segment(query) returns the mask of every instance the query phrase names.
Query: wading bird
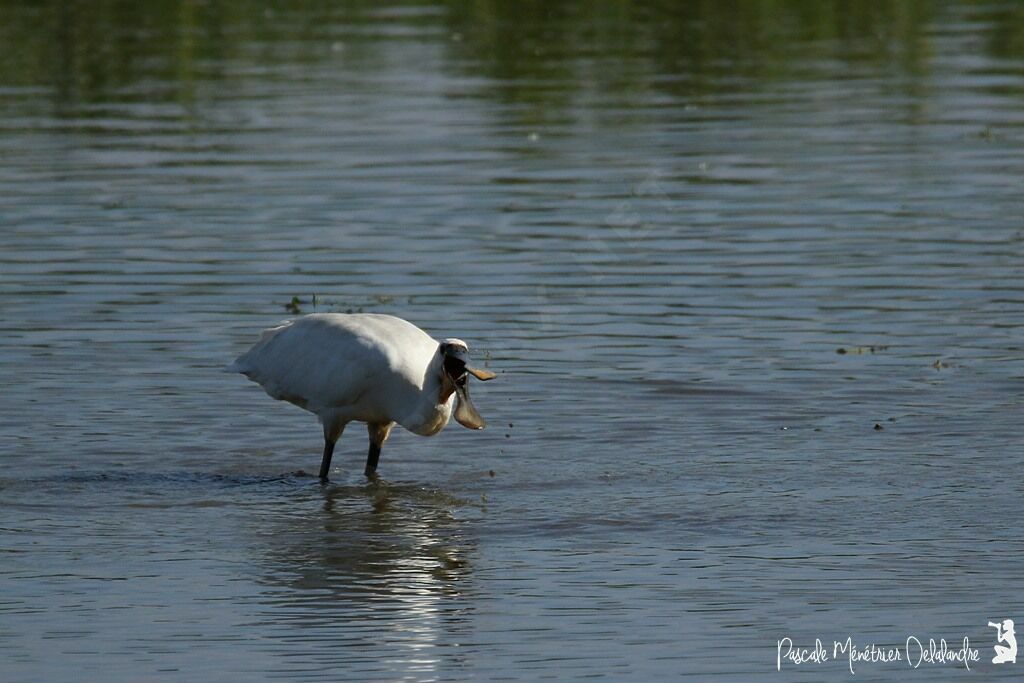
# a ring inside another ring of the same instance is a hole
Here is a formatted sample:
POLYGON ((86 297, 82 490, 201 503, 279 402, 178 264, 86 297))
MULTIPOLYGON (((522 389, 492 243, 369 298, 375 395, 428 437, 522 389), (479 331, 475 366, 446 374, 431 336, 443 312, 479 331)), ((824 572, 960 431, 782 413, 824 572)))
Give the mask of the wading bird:
POLYGON ((415 325, 397 317, 380 314, 311 314, 264 331, 259 341, 228 368, 258 383, 272 398, 288 401, 319 416, 325 441, 319 477, 326 482, 335 444, 349 421, 366 422, 370 444, 364 474, 374 476, 382 447, 396 423, 416 434, 430 437, 445 427, 453 413, 457 422, 470 429, 484 429, 485 423, 469 398, 468 375, 484 380, 494 379, 495 373, 469 366, 468 344, 455 338, 438 342, 415 325))

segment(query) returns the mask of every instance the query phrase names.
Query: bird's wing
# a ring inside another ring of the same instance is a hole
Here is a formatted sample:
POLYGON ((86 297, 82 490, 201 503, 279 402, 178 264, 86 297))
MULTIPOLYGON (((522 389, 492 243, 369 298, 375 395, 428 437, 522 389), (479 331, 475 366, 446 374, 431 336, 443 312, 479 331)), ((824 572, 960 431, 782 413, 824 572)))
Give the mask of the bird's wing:
POLYGON ((368 389, 374 376, 390 362, 378 346, 358 330, 342 324, 328 316, 307 316, 264 332, 259 342, 234 362, 232 368, 260 384, 269 395, 280 400, 286 400, 312 410, 356 404, 368 389))

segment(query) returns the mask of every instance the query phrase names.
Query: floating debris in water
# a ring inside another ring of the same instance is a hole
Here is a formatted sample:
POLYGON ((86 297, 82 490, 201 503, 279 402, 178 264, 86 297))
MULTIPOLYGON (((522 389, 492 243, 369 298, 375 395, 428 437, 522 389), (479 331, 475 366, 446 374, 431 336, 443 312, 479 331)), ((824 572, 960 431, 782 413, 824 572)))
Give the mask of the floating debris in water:
MULTIPOLYGON (((306 306, 310 306, 314 312, 329 312, 362 313, 368 310, 374 311, 391 305, 404 296, 381 294, 367 296, 357 299, 347 298, 343 299, 320 293, 312 293, 308 299, 298 296, 293 296, 290 302, 284 304, 286 310, 292 313, 300 313, 306 306)), ((410 303, 413 297, 408 297, 410 303)))
POLYGON ((840 355, 851 354, 857 355, 870 354, 885 351, 889 349, 889 345, 877 345, 875 346, 866 346, 844 347, 840 347, 836 349, 836 353, 840 355))
POLYGON ((489 476, 493 478, 494 476, 495 478, 496 474, 494 470, 492 469, 490 470, 489 471, 489 476))

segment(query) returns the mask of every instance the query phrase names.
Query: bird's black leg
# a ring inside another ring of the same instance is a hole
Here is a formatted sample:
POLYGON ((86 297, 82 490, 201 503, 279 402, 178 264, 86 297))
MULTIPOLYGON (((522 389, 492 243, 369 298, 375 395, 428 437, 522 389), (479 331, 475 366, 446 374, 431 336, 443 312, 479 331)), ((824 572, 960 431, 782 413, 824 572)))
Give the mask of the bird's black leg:
POLYGON ((333 453, 335 445, 335 441, 325 438, 325 443, 319 475, 321 482, 328 482, 328 474, 330 467, 333 453))
POLYGON ((371 477, 375 475, 381 451, 381 446, 371 441, 368 454, 365 470, 365 474, 367 477, 371 477))
POLYGON ((367 477, 375 477, 382 446, 387 439, 394 424, 392 421, 391 423, 368 424, 367 427, 370 442, 366 465, 364 472, 367 477))

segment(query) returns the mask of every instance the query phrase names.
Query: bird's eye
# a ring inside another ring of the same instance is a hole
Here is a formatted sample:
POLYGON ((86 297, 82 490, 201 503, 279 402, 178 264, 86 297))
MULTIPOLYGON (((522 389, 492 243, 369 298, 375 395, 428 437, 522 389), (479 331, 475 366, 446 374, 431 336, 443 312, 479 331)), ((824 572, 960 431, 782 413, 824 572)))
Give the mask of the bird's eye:
POLYGON ((445 371, 454 378, 458 378, 462 375, 466 374, 465 363, 462 359, 452 356, 447 356, 444 360, 445 371))

